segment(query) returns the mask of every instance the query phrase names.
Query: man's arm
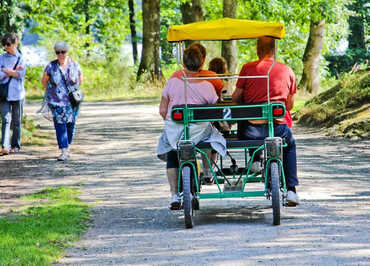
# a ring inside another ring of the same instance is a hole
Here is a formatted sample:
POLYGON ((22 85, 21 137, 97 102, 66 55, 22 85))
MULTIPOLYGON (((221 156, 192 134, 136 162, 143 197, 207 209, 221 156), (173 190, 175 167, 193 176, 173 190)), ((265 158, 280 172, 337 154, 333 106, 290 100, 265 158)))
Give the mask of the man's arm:
POLYGON ((289 94, 287 98, 286 107, 287 111, 289 111, 293 108, 294 104, 294 96, 293 94, 289 94))
POLYGON ((163 119, 165 120, 167 113, 169 101, 167 97, 162 96, 159 108, 159 112, 163 119))
POLYGON ((241 103, 243 99, 243 89, 237 87, 235 91, 233 92, 232 97, 232 101, 236 103, 241 103))

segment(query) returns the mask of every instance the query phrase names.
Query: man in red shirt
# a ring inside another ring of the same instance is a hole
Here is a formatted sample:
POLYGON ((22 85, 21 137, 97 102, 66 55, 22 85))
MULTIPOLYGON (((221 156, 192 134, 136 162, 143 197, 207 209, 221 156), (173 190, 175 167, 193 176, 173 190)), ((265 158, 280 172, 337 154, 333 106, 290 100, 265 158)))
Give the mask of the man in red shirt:
MULTIPOLYGON (((275 136, 279 136, 285 139, 287 145, 284 149, 283 156, 284 172, 288 189, 287 202, 289 206, 296 206, 300 202, 295 188, 298 184, 296 156, 296 147, 295 140, 287 124, 287 120, 285 117, 281 119, 275 119, 274 132, 275 136)), ((287 66, 277 61, 269 73, 270 101, 284 103, 287 111, 292 110, 294 103, 294 95, 296 92, 296 80, 293 71, 287 66)), ((240 72, 239 76, 257 76, 266 75, 274 61, 275 47, 275 40, 270 37, 260 37, 257 43, 257 53, 259 60, 245 64, 240 72)), ((265 78, 250 78, 246 79, 238 79, 235 90, 232 97, 233 102, 244 103, 258 103, 267 102, 267 82, 265 78)), ((241 139, 263 139, 268 136, 268 128, 266 120, 251 120, 242 122, 237 126, 241 139)))

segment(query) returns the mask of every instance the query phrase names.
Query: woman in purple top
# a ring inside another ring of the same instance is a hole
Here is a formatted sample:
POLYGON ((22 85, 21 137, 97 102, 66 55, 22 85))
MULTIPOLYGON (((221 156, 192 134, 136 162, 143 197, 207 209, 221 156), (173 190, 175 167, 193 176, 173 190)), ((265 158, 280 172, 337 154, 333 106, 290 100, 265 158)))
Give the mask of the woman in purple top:
POLYGON ((80 85, 82 81, 82 72, 78 63, 70 58, 68 55, 69 45, 62 41, 57 41, 54 47, 57 59, 51 62, 46 67, 42 79, 42 84, 46 90, 45 99, 52 114, 59 148, 61 150, 61 154, 58 158, 59 161, 65 161, 70 156, 69 145, 72 143, 75 132, 75 124, 79 109, 78 107, 72 107, 68 96, 69 92, 76 90, 80 85))

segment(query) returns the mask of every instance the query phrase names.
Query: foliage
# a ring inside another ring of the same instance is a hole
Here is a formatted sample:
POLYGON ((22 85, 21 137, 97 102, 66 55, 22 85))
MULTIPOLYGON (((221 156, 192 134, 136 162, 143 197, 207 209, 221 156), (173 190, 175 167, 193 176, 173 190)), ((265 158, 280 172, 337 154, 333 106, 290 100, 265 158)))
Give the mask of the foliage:
MULTIPOLYGON (((146 81, 136 83, 136 67, 128 66, 121 60, 116 59, 108 63, 103 59, 96 58, 87 64, 81 61, 81 67, 83 72, 84 78, 81 88, 84 92, 87 100, 101 100, 122 99, 137 98, 135 99, 148 98, 158 98, 163 84, 152 84, 146 81)), ((25 86, 27 89, 27 100, 42 100, 45 91, 41 84, 40 80, 43 72, 43 67, 27 67, 27 72, 25 86)))
POLYGON ((43 66, 34 66, 32 67, 27 67, 26 72, 25 81, 24 85, 26 89, 26 94, 28 99, 42 99, 44 94, 44 88, 42 87, 41 80, 44 68, 43 66))
POLYGON ((161 0, 161 14, 160 37, 160 41, 161 51, 162 63, 169 64, 174 63, 173 49, 173 45, 167 41, 167 35, 169 26, 182 24, 181 16, 179 16, 180 11, 178 2, 169 0, 161 0))
POLYGON ((365 4, 369 1, 363 0, 356 0, 349 4, 348 8, 351 12, 349 19, 350 34, 348 36, 348 48, 344 55, 339 55, 335 53, 328 54, 324 57, 329 61, 329 73, 333 76, 338 77, 343 74, 362 63, 370 61, 370 53, 369 44, 366 44, 366 39, 368 39, 370 35, 370 15, 369 17, 370 8, 369 6, 365 7, 365 4))
MULTIPOLYGON (((302 59, 308 37, 310 21, 320 18, 326 20, 329 25, 327 25, 327 36, 324 40, 324 53, 330 48, 336 46, 341 38, 347 34, 343 25, 346 21, 347 13, 343 6, 348 0, 331 1, 318 0, 312 1, 306 0, 294 1, 282 0, 284 1, 269 0, 265 1, 259 0, 244 1, 238 5, 237 18, 259 20, 273 22, 280 22, 284 23, 286 30, 286 38, 282 39, 278 41, 278 59, 291 67, 298 77, 303 69, 302 59)), ((241 42, 240 49, 242 53, 241 61, 250 61, 256 59, 255 46, 248 42, 241 42)), ((326 66, 326 62, 322 62, 320 71, 325 74, 326 66)))
POLYGON ((123 42, 124 38, 129 32, 128 21, 128 12, 125 0, 101 0, 87 1, 87 7, 84 0, 67 0, 61 1, 55 0, 51 1, 47 0, 25 0, 25 10, 27 10, 27 19, 36 21, 38 25, 33 30, 33 32, 40 34, 43 41, 40 43, 50 49, 56 40, 65 40, 73 47, 76 54, 80 57, 97 53, 104 54, 108 60, 118 55, 123 42))
POLYGON ((4 0, 0 1, 0 36, 3 36, 5 33, 10 32, 14 32, 20 34, 23 30, 24 24, 23 15, 22 11, 20 7, 20 1, 4 0))
POLYGON ((32 200, 33 206, 21 212, 14 213, 6 218, 0 219, 0 265, 48 265, 57 261, 58 257, 62 254, 63 250, 73 241, 77 240, 78 238, 88 227, 89 213, 87 205, 77 198, 79 192, 75 189, 64 187, 48 188, 36 194, 22 198, 25 200, 32 200))

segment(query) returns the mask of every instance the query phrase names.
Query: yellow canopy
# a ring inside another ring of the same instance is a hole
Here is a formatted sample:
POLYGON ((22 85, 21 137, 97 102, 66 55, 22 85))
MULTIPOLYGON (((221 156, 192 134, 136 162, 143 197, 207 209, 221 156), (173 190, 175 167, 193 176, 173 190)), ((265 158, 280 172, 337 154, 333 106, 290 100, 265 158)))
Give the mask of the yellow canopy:
POLYGON ((257 21, 246 20, 226 18, 219 19, 210 21, 205 21, 182 25, 176 25, 169 28, 167 39, 170 42, 189 40, 228 40, 237 39, 256 38, 264 36, 268 36, 278 38, 282 38, 286 35, 283 23, 276 23, 257 21))

